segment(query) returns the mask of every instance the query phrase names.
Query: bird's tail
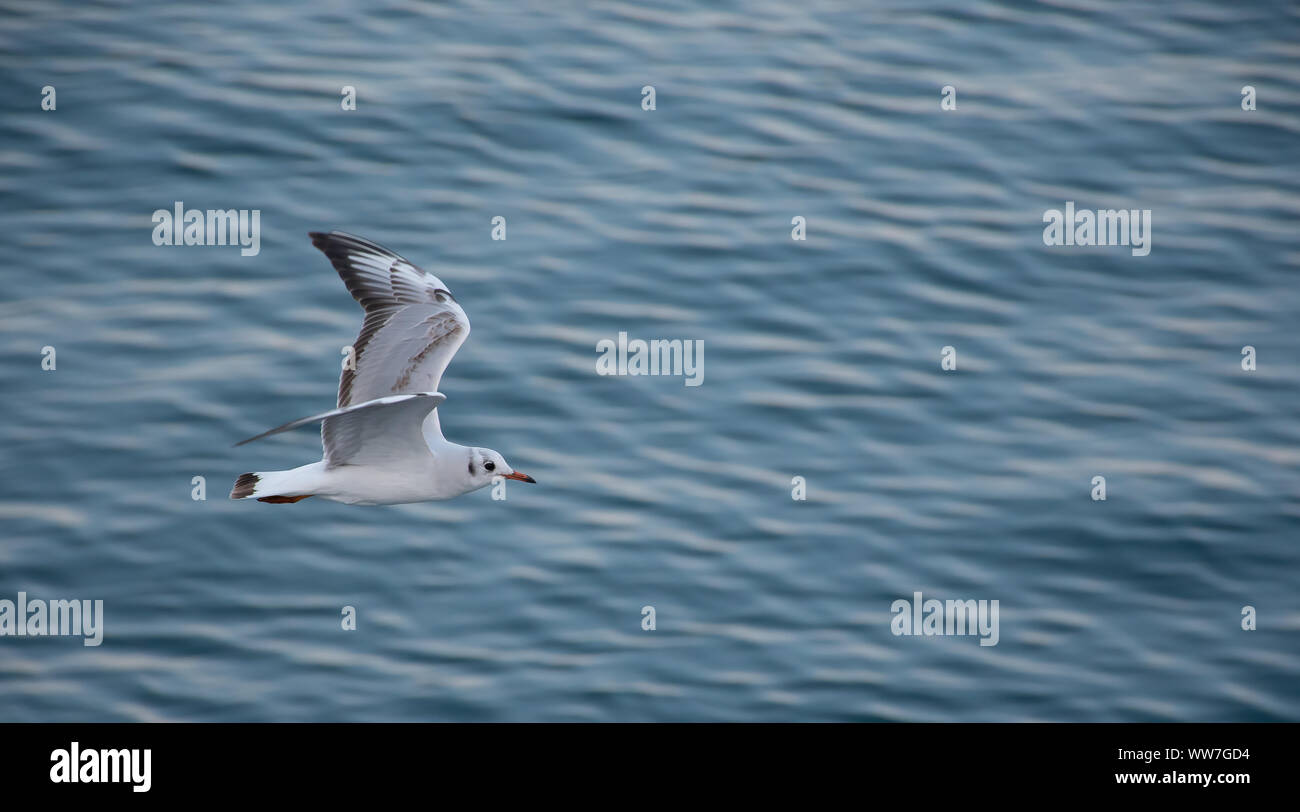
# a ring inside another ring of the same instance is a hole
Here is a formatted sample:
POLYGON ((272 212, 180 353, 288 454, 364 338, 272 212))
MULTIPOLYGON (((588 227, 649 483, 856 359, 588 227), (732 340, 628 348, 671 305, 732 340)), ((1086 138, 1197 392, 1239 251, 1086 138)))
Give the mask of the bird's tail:
POLYGON ((278 504, 295 503, 314 494, 301 492, 302 483, 294 470, 283 471, 248 473, 241 474, 237 479, 229 497, 236 500, 254 498, 259 501, 278 504))

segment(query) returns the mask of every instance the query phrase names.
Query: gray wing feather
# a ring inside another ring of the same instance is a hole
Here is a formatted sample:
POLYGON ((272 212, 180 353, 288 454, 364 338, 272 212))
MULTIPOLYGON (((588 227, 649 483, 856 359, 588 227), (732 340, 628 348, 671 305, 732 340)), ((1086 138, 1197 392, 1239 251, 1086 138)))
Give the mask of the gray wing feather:
POLYGON ((312 243, 327 256, 352 295, 366 312, 361 330, 353 345, 355 369, 345 368, 341 374, 337 405, 343 407, 395 394, 437 390, 446 367, 471 330, 467 316, 440 279, 420 269, 396 253, 366 239, 337 231, 329 233, 311 232, 312 243))
POLYGON ((361 464, 389 461, 395 457, 429 452, 422 433, 422 424, 431 411, 447 399, 436 391, 388 396, 293 421, 237 443, 237 446, 319 421, 323 424, 323 433, 326 465, 361 464))

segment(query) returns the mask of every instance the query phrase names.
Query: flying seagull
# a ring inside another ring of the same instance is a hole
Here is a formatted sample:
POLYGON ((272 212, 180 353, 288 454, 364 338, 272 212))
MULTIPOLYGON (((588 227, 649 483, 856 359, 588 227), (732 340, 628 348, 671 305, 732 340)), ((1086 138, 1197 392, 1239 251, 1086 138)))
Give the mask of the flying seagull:
POLYGON ((442 437, 437 410, 446 398, 438 390, 441 376, 471 330, 467 315, 442 282, 395 253, 369 240, 338 231, 309 233, 314 246, 326 255, 365 314, 361 330, 353 346, 353 363, 343 366, 335 409, 283 425, 243 441, 239 445, 320 421, 324 459, 290 470, 241 474, 229 497, 273 503, 294 503, 311 496, 352 504, 395 504, 449 499, 489 485, 497 476, 532 483, 536 480, 513 469, 496 450, 453 444, 442 437))

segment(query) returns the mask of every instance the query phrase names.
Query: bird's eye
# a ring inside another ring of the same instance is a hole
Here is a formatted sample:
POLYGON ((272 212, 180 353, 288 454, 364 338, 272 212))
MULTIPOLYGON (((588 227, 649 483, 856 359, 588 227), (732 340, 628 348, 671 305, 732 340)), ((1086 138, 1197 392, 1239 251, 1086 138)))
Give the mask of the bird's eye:
POLYGON ((495 464, 490 461, 484 463, 484 468, 488 471, 493 471, 495 468, 495 464))

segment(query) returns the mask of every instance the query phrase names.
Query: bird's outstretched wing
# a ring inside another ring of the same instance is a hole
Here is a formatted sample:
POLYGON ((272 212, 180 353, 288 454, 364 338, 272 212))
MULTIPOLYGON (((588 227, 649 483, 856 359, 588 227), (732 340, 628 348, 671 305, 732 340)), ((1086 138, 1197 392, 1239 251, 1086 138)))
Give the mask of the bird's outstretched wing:
POLYGON ((422 432, 423 423, 430 413, 447 398, 437 391, 388 396, 292 421, 236 444, 240 445, 322 420, 325 443, 325 463, 330 466, 350 464, 392 464, 394 460, 413 455, 428 455, 422 432))
POLYGON ((444 371, 470 331, 469 318, 438 277, 428 274, 396 253, 366 239, 335 231, 328 233, 310 232, 311 242, 327 256, 364 313, 363 327, 353 345, 353 364, 345 366, 340 378, 337 404, 340 408, 397 394, 437 391, 444 371))

